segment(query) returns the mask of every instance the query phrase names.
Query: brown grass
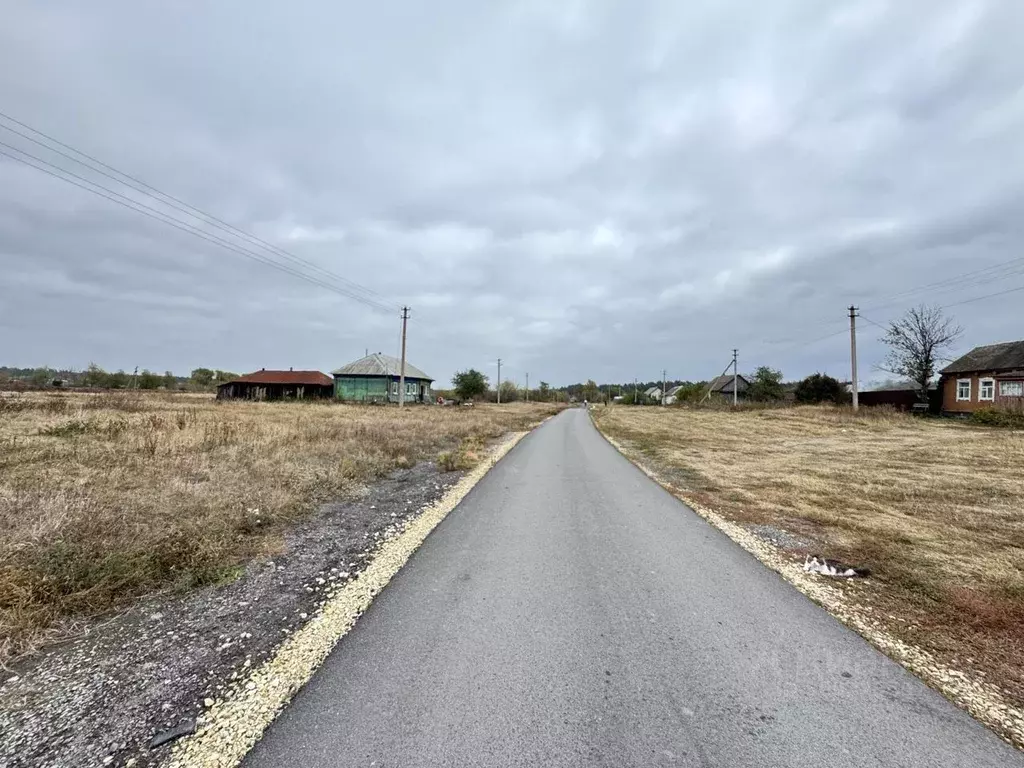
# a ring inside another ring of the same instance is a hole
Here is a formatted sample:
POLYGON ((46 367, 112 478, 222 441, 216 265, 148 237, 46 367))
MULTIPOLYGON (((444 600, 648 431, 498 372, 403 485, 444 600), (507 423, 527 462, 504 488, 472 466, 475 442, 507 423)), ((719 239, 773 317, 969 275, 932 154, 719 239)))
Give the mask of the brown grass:
POLYGON ((1024 701, 1024 432, 983 428, 949 421, 923 420, 884 410, 867 409, 857 415, 845 408, 806 407, 738 412, 705 410, 612 407, 596 415, 601 429, 672 476, 691 498, 739 522, 773 525, 810 539, 815 545, 792 553, 799 557, 810 550, 873 570, 866 593, 891 623, 889 630, 962 668, 971 667, 1008 691, 1018 701, 1024 701))
POLYGON ((526 429, 558 408, 537 404, 459 408, 413 407, 404 409, 308 403, 215 403, 209 396, 129 393, 0 396, 0 626, 0 662, 68 631, 75 619, 118 607, 145 593, 172 587, 185 589, 229 578, 247 558, 280 548, 284 528, 312 510, 318 502, 353 495, 366 483, 443 451, 454 457, 444 469, 468 468, 484 442, 509 431, 526 429))

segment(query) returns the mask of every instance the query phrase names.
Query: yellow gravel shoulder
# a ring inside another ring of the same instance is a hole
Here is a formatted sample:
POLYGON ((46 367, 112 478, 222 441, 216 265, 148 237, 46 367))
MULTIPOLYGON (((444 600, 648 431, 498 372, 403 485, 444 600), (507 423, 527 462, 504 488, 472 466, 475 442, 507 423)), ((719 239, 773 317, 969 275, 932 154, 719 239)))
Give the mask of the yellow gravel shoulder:
POLYGON ((454 509, 480 479, 528 433, 518 431, 499 444, 440 500, 426 509, 399 534, 382 545, 371 563, 357 578, 335 592, 320 611, 280 647, 273 657, 257 668, 224 699, 214 702, 207 712, 196 733, 177 744, 168 761, 170 768, 221 768, 238 765, 280 711, 312 676, 341 638, 349 632, 360 616, 438 524, 454 509))
POLYGON ((1011 704, 998 687, 941 663, 931 654, 899 639, 884 628, 884 622, 875 616, 871 607, 858 603, 853 592, 837 588, 819 577, 805 572, 799 563, 783 555, 777 547, 750 532, 743 526, 729 520, 691 498, 638 457, 637 452, 630 450, 606 434, 608 441, 647 475, 683 501, 709 522, 841 621, 973 716, 991 727, 1007 741, 1019 748, 1024 748, 1024 710, 1011 704))

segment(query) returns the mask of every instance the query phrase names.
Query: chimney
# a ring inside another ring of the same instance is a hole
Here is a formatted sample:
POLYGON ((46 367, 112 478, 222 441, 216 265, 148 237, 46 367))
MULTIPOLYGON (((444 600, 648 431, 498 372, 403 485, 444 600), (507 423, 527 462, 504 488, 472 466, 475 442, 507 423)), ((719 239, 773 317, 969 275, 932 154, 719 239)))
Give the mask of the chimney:
POLYGON ((260 369, 262 370, 260 371, 264 371, 266 370, 265 367, 260 369))
POLYGON ((293 372, 293 367, 290 367, 289 370, 291 372, 293 372))

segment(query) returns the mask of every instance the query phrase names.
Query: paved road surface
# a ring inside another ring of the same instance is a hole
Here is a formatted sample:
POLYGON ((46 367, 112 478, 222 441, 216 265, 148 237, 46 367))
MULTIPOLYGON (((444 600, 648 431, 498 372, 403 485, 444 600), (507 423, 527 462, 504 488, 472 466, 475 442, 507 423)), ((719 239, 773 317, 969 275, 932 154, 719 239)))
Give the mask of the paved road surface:
POLYGON ((639 472, 602 439, 582 410, 567 411, 521 442, 435 531, 269 731, 247 760, 249 768, 272 766, 758 766, 942 766, 1024 766, 1024 758, 845 628, 639 472))

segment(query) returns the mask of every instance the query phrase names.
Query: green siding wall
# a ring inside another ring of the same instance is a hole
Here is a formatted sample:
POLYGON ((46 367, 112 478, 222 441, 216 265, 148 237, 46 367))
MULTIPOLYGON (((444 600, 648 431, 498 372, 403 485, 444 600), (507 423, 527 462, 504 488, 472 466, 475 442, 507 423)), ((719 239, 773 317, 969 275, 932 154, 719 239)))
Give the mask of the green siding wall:
MULTIPOLYGON (((335 376, 335 397, 342 400, 358 402, 381 402, 388 401, 397 402, 397 394, 392 394, 390 386, 392 379, 385 377, 371 377, 335 376)), ((419 383, 427 385, 425 399, 428 403, 431 398, 429 383, 411 379, 406 382, 417 394, 407 394, 407 403, 418 399, 419 383)))
POLYGON ((363 377, 350 377, 340 376, 335 378, 335 397, 344 400, 361 402, 368 401, 385 401, 388 396, 389 379, 384 377, 375 378, 363 377))

